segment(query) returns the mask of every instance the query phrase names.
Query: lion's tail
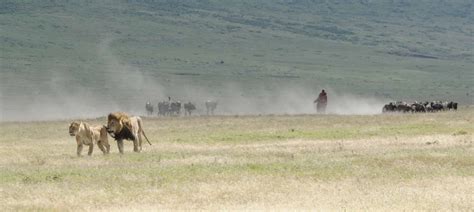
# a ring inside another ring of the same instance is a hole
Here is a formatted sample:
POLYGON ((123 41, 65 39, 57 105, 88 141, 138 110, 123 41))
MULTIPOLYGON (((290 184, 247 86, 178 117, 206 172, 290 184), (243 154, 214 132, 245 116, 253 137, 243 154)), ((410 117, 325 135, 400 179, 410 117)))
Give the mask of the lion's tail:
POLYGON ((148 138, 147 137, 143 129, 142 122, 141 118, 138 119, 139 128, 142 129, 141 131, 145 138, 149 144, 150 145, 152 145, 148 138))

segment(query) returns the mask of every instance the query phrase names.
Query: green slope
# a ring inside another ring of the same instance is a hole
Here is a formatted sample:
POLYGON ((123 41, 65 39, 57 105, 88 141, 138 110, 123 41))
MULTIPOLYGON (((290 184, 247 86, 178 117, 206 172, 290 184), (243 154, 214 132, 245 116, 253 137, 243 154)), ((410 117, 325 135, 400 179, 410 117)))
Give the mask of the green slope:
POLYGON ((185 1, 162 0, 96 1, 51 0, 47 1, 19 0, 3 0, 0 6, 0 86, 1 108, 3 115, 22 109, 18 105, 46 102, 69 105, 74 97, 84 98, 93 104, 106 100, 113 101, 117 109, 134 107, 134 101, 156 100, 171 96, 197 101, 204 98, 233 98, 237 95, 260 98, 294 90, 309 92, 303 96, 309 98, 315 95, 316 90, 324 87, 336 92, 388 99, 418 100, 449 99, 468 104, 473 104, 474 70, 474 7, 470 0, 433 0, 412 2, 404 0, 354 1, 343 0, 331 1, 290 0, 234 1, 229 0, 185 1))

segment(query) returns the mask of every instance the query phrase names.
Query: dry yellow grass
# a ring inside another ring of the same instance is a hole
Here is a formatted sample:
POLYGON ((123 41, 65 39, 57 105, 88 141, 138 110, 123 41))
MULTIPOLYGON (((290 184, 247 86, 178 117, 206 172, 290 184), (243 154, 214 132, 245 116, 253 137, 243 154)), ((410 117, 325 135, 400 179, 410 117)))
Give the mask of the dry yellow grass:
MULTIPOLYGON (((120 157, 114 141, 110 155, 104 157, 96 147, 92 157, 76 158, 74 139, 67 134, 68 121, 17 123, 0 123, 0 204, 3 210, 99 210, 136 211, 161 209, 271 209, 374 210, 474 210, 474 150, 473 146, 474 116, 472 108, 453 113, 361 116, 274 116, 208 117, 145 119, 145 129, 154 146, 145 145, 142 153, 133 153, 131 142, 126 143, 126 154, 120 157)), ((104 118, 87 121, 99 124, 104 122, 104 118)))

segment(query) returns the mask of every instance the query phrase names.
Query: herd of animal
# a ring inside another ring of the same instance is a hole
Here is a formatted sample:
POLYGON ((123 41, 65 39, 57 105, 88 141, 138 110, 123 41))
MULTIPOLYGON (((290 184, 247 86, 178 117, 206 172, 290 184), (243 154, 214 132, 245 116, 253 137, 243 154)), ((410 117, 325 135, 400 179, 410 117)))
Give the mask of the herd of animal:
POLYGON ((435 112, 451 110, 457 110, 458 106, 458 102, 452 102, 444 101, 420 102, 408 103, 399 101, 397 102, 390 102, 390 103, 383 106, 382 112, 385 113, 397 112, 408 113, 416 113, 435 112))
POLYGON ((105 155, 110 152, 110 145, 108 141, 108 134, 117 141, 117 145, 120 153, 123 154, 124 150, 123 140, 129 140, 133 141, 134 148, 134 152, 141 152, 143 140, 142 134, 150 145, 152 144, 148 139, 143 129, 142 119, 137 116, 130 116, 123 112, 116 112, 114 113, 110 113, 107 118, 107 125, 99 126, 92 126, 85 122, 73 121, 69 126, 69 132, 70 136, 75 136, 77 147, 77 156, 81 156, 82 152, 84 146, 88 146, 88 156, 92 155, 95 143, 105 155))
MULTIPOLYGON (((196 111, 196 106, 193 102, 188 102, 183 104, 179 101, 173 101, 171 101, 170 97, 168 101, 162 101, 158 102, 157 107, 158 110, 157 113, 158 116, 177 116, 181 115, 181 110, 183 107, 184 111, 184 115, 187 116, 191 116, 191 115, 195 109, 196 111)), ((207 115, 214 115, 214 112, 217 106, 217 101, 210 100, 206 100, 205 104, 207 115)), ((147 115, 153 115, 154 113, 154 106, 151 102, 147 102, 145 106, 146 112, 147 110, 147 115)))

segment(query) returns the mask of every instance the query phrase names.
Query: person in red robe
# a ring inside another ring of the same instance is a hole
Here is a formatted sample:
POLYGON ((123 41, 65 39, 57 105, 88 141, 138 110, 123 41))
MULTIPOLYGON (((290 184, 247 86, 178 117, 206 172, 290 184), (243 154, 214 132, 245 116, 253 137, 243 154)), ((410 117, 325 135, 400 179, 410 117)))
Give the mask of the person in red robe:
POLYGON ((325 113, 327 105, 328 100, 327 98, 327 94, 324 89, 323 89, 316 100, 313 102, 317 104, 316 107, 318 113, 325 113))

